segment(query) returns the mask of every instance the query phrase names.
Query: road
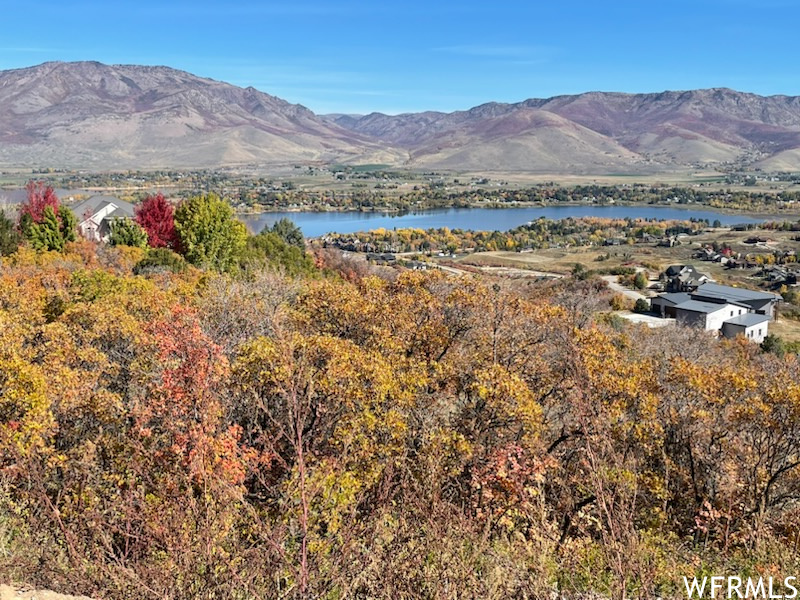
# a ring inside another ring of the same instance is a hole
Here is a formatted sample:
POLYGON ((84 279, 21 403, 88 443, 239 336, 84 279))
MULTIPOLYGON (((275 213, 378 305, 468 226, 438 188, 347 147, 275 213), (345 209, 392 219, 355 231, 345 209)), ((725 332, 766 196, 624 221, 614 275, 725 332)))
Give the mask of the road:
POLYGON ((627 288, 621 285, 617 281, 617 276, 613 275, 601 276, 608 284, 610 289, 623 295, 635 301, 639 299, 643 299, 649 301, 648 297, 638 291, 627 288))

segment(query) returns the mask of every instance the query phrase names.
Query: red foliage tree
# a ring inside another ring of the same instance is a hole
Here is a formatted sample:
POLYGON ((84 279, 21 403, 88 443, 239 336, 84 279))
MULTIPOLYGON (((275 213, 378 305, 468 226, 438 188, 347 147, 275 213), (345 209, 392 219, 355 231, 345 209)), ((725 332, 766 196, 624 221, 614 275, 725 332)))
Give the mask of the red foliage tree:
POLYGON ((174 208, 165 198, 161 192, 147 197, 135 210, 135 221, 148 233, 148 245, 154 248, 165 247, 174 250, 178 250, 178 237, 174 225, 174 208))
POLYGON ((47 206, 51 207, 54 214, 58 215, 59 200, 55 192, 51 186, 46 186, 43 181, 35 182, 31 179, 26 186, 27 194, 27 201, 21 205, 19 214, 21 221, 24 215, 28 215, 34 223, 41 223, 44 211, 47 206))

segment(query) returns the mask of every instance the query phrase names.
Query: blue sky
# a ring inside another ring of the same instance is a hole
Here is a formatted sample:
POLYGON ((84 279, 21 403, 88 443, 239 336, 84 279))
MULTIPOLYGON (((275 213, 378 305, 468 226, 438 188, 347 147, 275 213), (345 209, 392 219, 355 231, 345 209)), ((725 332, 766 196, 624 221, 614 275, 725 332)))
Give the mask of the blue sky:
POLYGON ((393 2, 294 0, 287 2, 169 0, 49 2, 0 0, 0 69, 19 68, 53 60, 93 60, 113 64, 165 65, 242 86, 251 86, 322 113, 335 112, 365 113, 375 111, 394 113, 427 110, 461 110, 489 101, 513 102, 529 98, 594 91, 654 92, 663 90, 726 87, 762 94, 800 95, 798 24, 800 20, 800 0, 630 0, 481 1, 421 0, 393 2))

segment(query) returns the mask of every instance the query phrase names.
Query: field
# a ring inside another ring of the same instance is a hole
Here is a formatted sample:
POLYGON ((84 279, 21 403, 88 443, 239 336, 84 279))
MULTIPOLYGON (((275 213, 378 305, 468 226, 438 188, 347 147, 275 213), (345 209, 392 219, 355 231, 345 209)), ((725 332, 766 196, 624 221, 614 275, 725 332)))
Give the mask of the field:
POLYGON ((797 247, 797 242, 791 239, 797 233, 785 232, 738 232, 723 228, 707 230, 699 235, 683 237, 681 244, 672 248, 656 247, 652 244, 641 244, 597 247, 553 248, 524 253, 499 251, 478 253, 465 256, 459 259, 463 263, 481 266, 506 266, 565 274, 570 272, 575 264, 580 264, 589 270, 607 270, 621 266, 642 266, 650 270, 662 270, 672 264, 696 263, 701 270, 722 283, 757 285, 763 280, 754 277, 756 270, 730 270, 717 263, 700 261, 691 257, 700 247, 714 243, 730 245, 734 253, 771 254, 773 250, 789 250, 797 247), (768 236, 771 241, 766 245, 757 245, 744 243, 754 235, 768 236))

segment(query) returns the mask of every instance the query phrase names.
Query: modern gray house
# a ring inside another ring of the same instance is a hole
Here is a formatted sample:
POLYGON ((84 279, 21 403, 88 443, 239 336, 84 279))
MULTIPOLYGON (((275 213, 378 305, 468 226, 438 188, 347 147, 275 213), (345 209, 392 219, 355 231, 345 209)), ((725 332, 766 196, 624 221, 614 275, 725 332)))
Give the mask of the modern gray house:
POLYGON ((756 291, 711 283, 704 283, 691 294, 694 299, 714 302, 725 301, 732 301, 744 304, 754 313, 774 318, 774 307, 781 298, 778 294, 756 291))
POLYGON ((674 317, 677 323, 702 329, 706 331, 717 331, 726 337, 735 337, 740 334, 753 341, 761 343, 768 333, 768 324, 775 316, 775 306, 782 298, 774 293, 749 290, 707 282, 700 285, 693 291, 662 294, 651 300, 651 310, 658 313, 661 317, 674 317))

